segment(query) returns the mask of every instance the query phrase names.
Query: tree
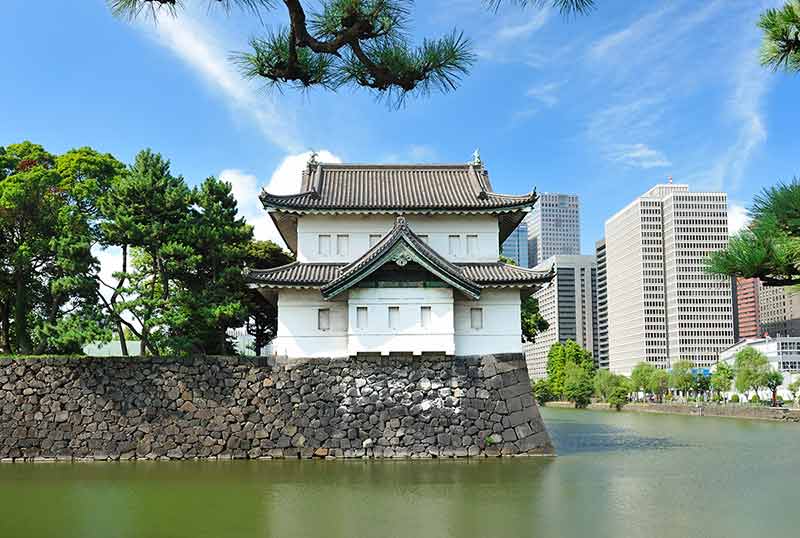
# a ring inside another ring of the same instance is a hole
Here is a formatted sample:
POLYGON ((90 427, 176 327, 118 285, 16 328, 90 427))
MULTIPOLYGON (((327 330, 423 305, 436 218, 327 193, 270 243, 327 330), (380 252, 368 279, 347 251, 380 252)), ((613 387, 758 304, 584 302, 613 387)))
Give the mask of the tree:
POLYGON ((22 354, 65 351, 77 352, 85 341, 109 338, 108 329, 97 306, 96 261, 90 251, 97 238, 97 198, 109 182, 117 160, 87 148, 73 150, 59 157, 49 154, 42 146, 27 142, 8 146, 0 154, 0 264, 3 275, 0 279, 0 303, 3 349, 22 354), (100 161, 113 164, 109 166, 93 166, 100 161))
POLYGON ((630 385, 632 392, 637 393, 641 391, 648 393, 651 384, 651 380, 657 369, 654 365, 644 362, 639 362, 634 368, 631 373, 630 380, 630 385))
POLYGON ((602 369, 598 370, 594 378, 594 391, 598 398, 603 401, 607 401, 614 389, 624 382, 624 378, 614 374, 608 370, 602 369))
POLYGON ((798 399, 798 394, 800 394, 800 377, 788 385, 788 389, 792 395, 793 402, 796 402, 798 399))
POLYGON ((554 395, 551 389, 548 379, 544 378, 533 383, 532 388, 533 393, 536 400, 539 405, 542 405, 554 399, 554 395))
POLYGON ((685 360, 680 360, 673 364, 670 373, 670 386, 675 389, 682 392, 684 395, 693 389, 694 382, 694 377, 692 372, 693 364, 691 361, 685 360))
POLYGON ((764 383, 771 392, 771 405, 775 408, 777 405, 777 390, 782 384, 784 380, 783 375, 779 372, 774 370, 770 370, 765 374, 764 379, 764 383))
POLYGON ((564 385, 563 394, 566 399, 575 403, 575 408, 584 408, 590 403, 592 394, 594 390, 592 379, 592 374, 583 366, 570 360, 566 365, 564 371, 564 385))
POLYGON ((527 296, 522 300, 521 307, 521 325, 522 335, 525 342, 534 342, 536 335, 545 331, 549 328, 549 324, 540 313, 538 300, 532 296, 527 296))
POLYGON ((646 390, 655 396, 659 403, 663 402, 663 397, 667 392, 669 388, 669 375, 666 370, 660 369, 656 369, 652 374, 649 379, 648 385, 646 390))
POLYGON ((714 253, 709 257, 708 270, 713 273, 748 278, 759 278, 765 286, 786 286, 800 284, 800 180, 796 178, 791 182, 766 189, 756 197, 750 210, 752 221, 749 228, 730 238, 727 248, 714 253))
POLYGON ((761 54, 761 64, 776 70, 782 69, 792 72, 800 72, 800 0, 790 0, 781 8, 774 8, 768 9, 761 15, 758 25, 764 32, 761 54))
MULTIPOLYGON (((249 334, 254 337, 254 350, 257 355, 261 355, 262 349, 270 343, 277 333, 277 310, 275 305, 266 300, 262 294, 255 290, 250 290, 246 298, 248 317, 246 324, 246 329, 249 334)), ((294 257, 272 241, 254 241, 249 242, 246 263, 247 267, 254 269, 267 269, 284 265, 293 261, 294 257)))
POLYGON ((749 346, 746 346, 736 354, 735 365, 736 376, 735 381, 735 385, 738 392, 745 393, 749 391, 753 391, 755 396, 758 396, 758 392, 766 383, 766 375, 769 370, 769 363, 767 357, 759 351, 749 346))
POLYGON ((731 386, 731 383, 735 377, 735 372, 733 368, 726 363, 720 361, 717 365, 715 370, 710 379, 710 388, 717 393, 717 395, 721 397, 723 393, 729 391, 731 386))
POLYGON ((709 391, 710 387, 710 376, 705 375, 705 373, 698 371, 693 374, 692 389, 696 395, 700 396, 704 396, 709 391))
MULTIPOLYGON (((301 0, 282 0, 288 12, 288 25, 279 28, 268 35, 250 39, 250 51, 234 54, 234 60, 245 77, 261 79, 281 89, 285 87, 300 89, 319 87, 331 90, 347 87, 365 88, 400 102, 409 94, 427 94, 433 90, 445 92, 455 89, 463 76, 467 74, 476 59, 469 39, 455 29, 442 38, 425 40, 420 47, 414 48, 409 40, 407 30, 410 25, 411 0, 322 0, 317 11, 309 11, 301 0)), ((177 0, 109 0, 112 11, 116 15, 134 18, 146 12, 154 16, 162 9, 175 16, 185 3, 177 0)), ((239 8, 259 18, 278 3, 271 0, 215 0, 208 3, 228 9, 239 8)), ((553 5, 566 14, 588 12, 593 6, 593 0, 514 0, 518 5, 553 5)), ((502 0, 489 0, 489 4, 496 8, 503 4, 502 0)))
POLYGON ((609 396, 608 399, 609 406, 619 412, 628 402, 628 389, 622 384, 615 387, 609 396))
POLYGON ((556 342, 552 345, 548 353, 547 373, 551 389, 554 395, 560 397, 564 395, 564 388, 566 368, 567 364, 575 364, 580 366, 591 375, 594 373, 595 365, 594 361, 590 353, 581 347, 574 341, 569 340, 565 343, 556 342))

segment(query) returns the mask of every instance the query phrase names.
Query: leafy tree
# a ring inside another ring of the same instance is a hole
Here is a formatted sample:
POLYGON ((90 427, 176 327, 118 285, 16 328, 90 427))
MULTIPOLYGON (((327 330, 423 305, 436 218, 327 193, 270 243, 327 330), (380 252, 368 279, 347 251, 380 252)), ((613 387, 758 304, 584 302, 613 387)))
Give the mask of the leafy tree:
POLYGON ((549 324, 545 318, 540 314, 538 300, 532 296, 527 296, 522 300, 521 309, 521 328, 524 341, 529 342, 535 341, 536 335, 545 331, 549 328, 549 324))
POLYGON ((774 8, 768 9, 761 15, 758 25, 764 32, 761 54, 761 63, 775 70, 782 68, 791 72, 800 72, 800 0, 790 0, 781 8, 774 8))
POLYGON ((563 394, 566 399, 575 403, 575 408, 585 408, 589 403, 594 390, 591 371, 587 370, 584 366, 569 360, 564 367, 564 385, 563 394))
POLYGON ((8 146, 0 154, 0 266, 3 270, 0 279, 0 305, 3 349, 21 354, 65 351, 76 352, 86 340, 109 338, 108 332, 96 303, 97 283, 94 277, 98 264, 90 252, 97 237, 96 202, 100 192, 109 184, 113 169, 88 166, 97 158, 114 163, 113 157, 101 155, 88 148, 73 150, 59 157, 49 154, 42 146, 27 142, 8 146))
POLYGON ((745 393, 752 390, 757 397, 760 389, 766 385, 766 375, 769 370, 769 363, 767 358, 764 354, 749 346, 746 346, 736 354, 735 365, 736 376, 735 381, 735 385, 738 392, 745 393))
POLYGON ((793 402, 796 402, 800 393, 800 377, 788 385, 788 389, 792 395, 793 402))
POLYGON ((708 265, 709 270, 714 273, 747 278, 759 278, 765 286, 786 286, 800 284, 800 181, 796 177, 792 182, 765 189, 762 194, 756 197, 750 212, 752 220, 749 228, 730 238, 727 248, 711 254, 708 265))
MULTIPOLYGON (((270 343, 277 333, 277 308, 257 291, 251 289, 246 298, 246 304, 249 315, 246 324, 246 329, 249 334, 254 337, 254 350, 257 355, 261 355, 262 349, 270 343)), ((294 260, 293 256, 271 241, 262 241, 254 240, 249 243, 248 247, 246 265, 254 269, 267 269, 288 264, 294 260)))
POLYGON ((600 400, 607 401, 613 390, 623 382, 624 378, 613 373, 605 369, 599 369, 594 378, 594 392, 600 400))
MULTIPOLYGON (((331 90, 347 87, 365 88, 398 101, 413 93, 426 95, 433 90, 445 92, 455 89, 463 76, 467 74, 476 59, 469 40, 457 29, 438 39, 427 39, 416 49, 409 40, 407 30, 410 25, 411 0, 322 0, 317 10, 312 11, 300 0, 282 0, 288 12, 288 24, 267 35, 250 39, 250 51, 234 54, 234 60, 246 77, 261 79, 274 86, 301 89, 320 87, 331 90)), ((112 10, 117 15, 134 18, 143 13, 156 14, 160 8, 175 16, 183 6, 184 2, 173 0, 108 0, 112 10)), ((259 18, 278 3, 271 0, 214 0, 209 4, 221 6, 226 11, 239 8, 259 18)), ((587 12, 593 5, 593 0, 512 0, 516 4, 553 5, 566 14, 587 12)), ((502 4, 502 0, 489 0, 488 4, 496 9, 502 4)))
POLYGON ((533 383, 532 388, 534 396, 538 404, 542 405, 554 399, 554 395, 549 382, 547 378, 543 378, 533 383))
POLYGON ((631 373, 630 380, 630 385, 634 393, 641 391, 648 393, 651 382, 651 380, 657 369, 654 365, 644 362, 639 362, 634 368, 631 373))
POLYGON ((623 384, 614 387, 608 398, 609 406, 619 412, 628 402, 628 392, 627 387, 623 384))
POLYGON ((710 382, 710 388, 720 396, 725 392, 729 391, 733 380, 735 377, 735 372, 733 368, 726 363, 722 362, 719 362, 716 367, 715 372, 711 375, 710 382))
POLYGON ((646 391, 654 395, 659 403, 663 402, 663 398, 669 388, 669 375, 667 371, 662 369, 657 369, 650 375, 646 391))
POLYGON ((693 374, 692 390, 698 395, 705 395, 710 388, 710 376, 706 376, 703 372, 697 372, 693 374))
POLYGON ((772 392, 771 404, 773 407, 777 406, 777 391, 781 384, 783 383, 784 379, 783 375, 779 372, 774 370, 770 370, 765 374, 764 379, 764 385, 772 392))
POLYGON ((564 396, 566 368, 568 364, 575 364, 580 366, 592 376, 594 372, 595 364, 591 354, 575 342, 569 339, 566 343, 555 342, 552 346, 548 353, 548 359, 547 370, 548 378, 553 394, 559 397, 564 396))
POLYGON ((684 395, 691 391, 694 385, 694 377, 692 373, 693 363, 687 360, 680 360, 672 365, 670 374, 670 387, 682 392, 684 395))

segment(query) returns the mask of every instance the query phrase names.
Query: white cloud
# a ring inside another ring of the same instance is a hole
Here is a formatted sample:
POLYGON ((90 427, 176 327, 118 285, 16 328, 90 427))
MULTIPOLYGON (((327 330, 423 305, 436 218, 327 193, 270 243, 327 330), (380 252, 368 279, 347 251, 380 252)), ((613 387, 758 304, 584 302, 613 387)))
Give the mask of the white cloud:
POLYGON ((656 150, 642 143, 626 144, 619 145, 609 148, 608 156, 611 160, 628 166, 647 169, 652 168, 669 166, 672 164, 661 151, 656 150))
POLYGON ((540 29, 546 24, 550 16, 550 10, 547 8, 532 10, 532 15, 528 21, 518 24, 510 24, 503 26, 496 32, 495 37, 501 41, 508 41, 526 38, 540 29))
POLYGON ((729 204, 728 213, 728 225, 730 234, 734 234, 745 228, 750 222, 750 218, 747 210, 743 205, 733 202, 729 204))
POLYGON ((554 107, 559 101, 558 91, 564 83, 560 82, 551 82, 534 86, 528 89, 526 93, 527 96, 536 100, 548 107, 554 107))
MULTIPOLYGON (((259 197, 261 190, 259 181, 256 176, 237 169, 227 169, 220 172, 219 179, 231 183, 233 196, 236 198, 239 212, 254 228, 254 238, 261 240, 271 240, 282 246, 286 247, 271 219, 262 206, 259 197)), ((272 194, 290 194, 300 192, 302 172, 307 165, 312 152, 307 151, 300 153, 287 155, 281 162, 272 174, 265 189, 272 194)), ((337 163, 341 162, 341 158, 326 150, 320 150, 317 157, 319 162, 337 163)))
POLYGON ((283 116, 270 96, 258 91, 251 83, 243 78, 232 65, 229 56, 229 50, 214 38, 218 32, 202 23, 189 12, 183 11, 177 18, 165 13, 160 14, 154 24, 152 20, 144 20, 137 26, 143 29, 160 44, 167 48, 194 70, 216 91, 220 92, 236 115, 245 118, 254 123, 266 140, 287 152, 295 152, 302 147, 290 119, 283 116))

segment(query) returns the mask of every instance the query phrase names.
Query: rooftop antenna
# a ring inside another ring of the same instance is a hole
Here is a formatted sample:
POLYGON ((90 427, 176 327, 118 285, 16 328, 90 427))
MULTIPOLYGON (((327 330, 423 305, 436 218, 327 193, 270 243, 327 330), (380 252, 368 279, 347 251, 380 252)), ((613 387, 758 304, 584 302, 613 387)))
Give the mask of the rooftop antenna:
POLYGON ((319 163, 317 160, 318 154, 315 150, 312 150, 307 165, 309 169, 316 167, 319 163))

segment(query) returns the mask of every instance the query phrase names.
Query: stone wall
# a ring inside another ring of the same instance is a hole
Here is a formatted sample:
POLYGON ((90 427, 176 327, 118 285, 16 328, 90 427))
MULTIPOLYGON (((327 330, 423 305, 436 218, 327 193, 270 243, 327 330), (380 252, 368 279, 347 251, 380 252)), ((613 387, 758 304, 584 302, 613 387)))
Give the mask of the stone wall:
POLYGON ((379 458, 488 456, 554 453, 533 397, 522 354, 475 357, 361 357, 354 359, 310 359, 286 363, 256 359, 209 357, 182 359, 96 358, 0 360, 0 460, 9 461, 48 459, 128 460, 133 459, 371 457, 379 458))

